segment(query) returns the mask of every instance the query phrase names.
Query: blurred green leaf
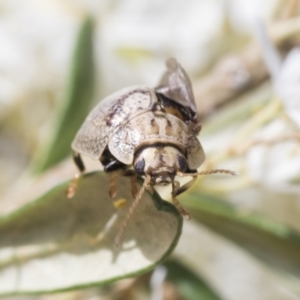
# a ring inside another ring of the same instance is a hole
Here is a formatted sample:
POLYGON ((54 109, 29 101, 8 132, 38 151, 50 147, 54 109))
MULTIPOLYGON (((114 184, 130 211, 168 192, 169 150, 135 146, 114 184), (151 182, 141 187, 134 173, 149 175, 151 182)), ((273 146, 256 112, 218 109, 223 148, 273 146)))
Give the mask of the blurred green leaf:
POLYGON ((94 69, 93 46, 93 20, 88 16, 84 21, 79 32, 73 56, 66 96, 58 113, 56 125, 52 138, 44 151, 41 152, 37 160, 35 168, 34 168, 36 172, 41 172, 56 164, 69 155, 71 150, 70 146, 73 139, 88 113, 93 99, 94 81, 94 69))
POLYGON ((168 274, 167 279, 171 281, 175 286, 179 293, 184 299, 189 300, 199 299, 208 300, 218 300, 220 299, 207 285, 204 281, 195 274, 188 268, 181 264, 177 261, 168 261, 165 265, 168 270, 168 274))
POLYGON ((107 187, 109 184, 107 175, 100 172, 85 175, 80 182, 76 195, 71 199, 67 199, 65 193, 69 183, 65 183, 53 189, 40 198, 7 216, 0 218, 0 294, 14 294, 41 293, 85 287, 107 283, 148 271, 167 257, 175 247, 181 233, 182 225, 182 217, 173 205, 164 201, 155 193, 151 196, 146 192, 141 202, 129 222, 123 237, 123 243, 118 249, 114 245, 114 239, 124 219, 132 200, 130 178, 123 177, 118 180, 118 194, 129 202, 125 207, 116 209, 108 195, 107 187))
POLYGON ((256 213, 247 214, 243 214, 229 204, 214 196, 202 194, 198 192, 191 192, 184 202, 185 206, 194 209, 190 211, 197 220, 225 237, 233 241, 273 268, 286 272, 300 279, 300 234, 286 226, 256 213))
POLYGON ((118 55, 120 57, 126 61, 128 61, 132 63, 136 63, 142 59, 147 59, 152 58, 156 55, 153 52, 148 49, 140 47, 135 47, 121 46, 116 48, 116 52, 118 55))

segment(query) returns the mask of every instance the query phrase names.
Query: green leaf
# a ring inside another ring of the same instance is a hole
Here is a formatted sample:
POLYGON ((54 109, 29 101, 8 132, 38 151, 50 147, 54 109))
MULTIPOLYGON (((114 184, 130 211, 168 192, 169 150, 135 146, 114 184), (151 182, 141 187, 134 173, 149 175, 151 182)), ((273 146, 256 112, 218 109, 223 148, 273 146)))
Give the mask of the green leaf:
POLYGON ((94 82, 94 69, 93 46, 93 23, 91 18, 87 17, 84 21, 80 29, 72 61, 66 97, 63 101, 59 113, 58 111, 57 121, 53 135, 49 143, 46 147, 45 151, 41 151, 40 156, 37 160, 35 168, 34 168, 36 172, 41 172, 58 163, 70 154, 70 146, 73 139, 88 113, 90 109, 93 98, 94 82))
POLYGON ((177 261, 173 260, 166 263, 165 264, 168 270, 168 275, 167 279, 174 283, 175 287, 183 298, 183 299, 190 300, 198 299, 209 300, 219 300, 220 298, 210 289, 206 283, 188 268, 183 265, 177 261))
POLYGON ((85 175, 80 182, 75 196, 68 200, 65 194, 69 181, 53 189, 40 198, 7 216, 0 219, 0 295, 11 294, 41 293, 80 288, 112 282, 122 278, 136 275, 148 271, 167 257, 175 247, 181 233, 182 225, 182 217, 173 205, 163 200, 155 193, 151 196, 146 192, 129 222, 124 234, 122 245, 118 248, 114 246, 114 239, 123 222, 132 201, 130 179, 125 177, 119 178, 117 200, 120 196, 128 201, 126 206, 116 209, 108 195, 109 180, 106 174, 99 172, 85 175))
POLYGON ((260 215, 258 213, 242 214, 235 208, 216 197, 199 193, 191 192, 184 203, 185 206, 193 208, 192 215, 199 221, 225 237, 233 241, 254 255, 270 267, 294 276, 300 279, 300 234, 284 225, 260 215))

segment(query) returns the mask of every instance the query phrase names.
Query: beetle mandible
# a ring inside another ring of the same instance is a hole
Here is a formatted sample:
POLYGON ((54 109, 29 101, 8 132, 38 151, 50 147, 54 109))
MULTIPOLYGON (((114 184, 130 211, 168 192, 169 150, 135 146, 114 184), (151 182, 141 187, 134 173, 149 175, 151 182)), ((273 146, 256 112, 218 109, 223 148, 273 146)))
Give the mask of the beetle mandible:
POLYGON ((80 155, 85 155, 101 162, 106 172, 110 174, 110 181, 109 194, 113 199, 116 195, 116 177, 121 176, 131 176, 133 201, 123 225, 116 238, 115 245, 119 244, 124 230, 132 213, 142 197, 145 190, 151 191, 154 185, 172 185, 172 201, 181 214, 189 218, 189 214, 181 205, 176 197, 188 189, 195 181, 197 176, 215 173, 223 173, 234 174, 227 170, 213 170, 201 172, 197 172, 197 168, 204 162, 205 156, 203 149, 197 137, 201 129, 201 125, 198 114, 190 80, 184 69, 174 58, 169 58, 166 63, 167 69, 163 75, 160 82, 156 88, 151 88, 144 86, 134 86, 123 89, 105 98, 91 111, 82 125, 72 143, 74 161, 80 172, 73 181, 68 190, 68 197, 71 198, 75 193, 79 177, 86 170, 80 155), (181 187, 175 176, 191 176, 192 180, 181 187), (144 182, 139 192, 137 188, 137 176, 144 177, 144 182))

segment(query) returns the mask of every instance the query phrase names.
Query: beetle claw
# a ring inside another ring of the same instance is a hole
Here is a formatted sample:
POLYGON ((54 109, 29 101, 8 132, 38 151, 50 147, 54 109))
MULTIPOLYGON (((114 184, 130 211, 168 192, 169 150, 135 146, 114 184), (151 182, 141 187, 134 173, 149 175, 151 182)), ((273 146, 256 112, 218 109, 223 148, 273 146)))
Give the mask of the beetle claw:
POLYGON ((67 198, 73 198, 76 192, 78 185, 79 180, 81 176, 78 174, 76 174, 74 178, 71 182, 67 190, 66 195, 67 193, 67 198))

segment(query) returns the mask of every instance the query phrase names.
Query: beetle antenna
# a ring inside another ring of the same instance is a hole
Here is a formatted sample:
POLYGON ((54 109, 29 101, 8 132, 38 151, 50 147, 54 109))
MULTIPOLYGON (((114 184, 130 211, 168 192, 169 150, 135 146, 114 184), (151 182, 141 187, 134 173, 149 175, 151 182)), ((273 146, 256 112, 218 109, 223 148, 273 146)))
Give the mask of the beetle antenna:
POLYGON ((209 175, 218 173, 222 173, 234 176, 238 175, 237 174, 237 173, 233 171, 225 169, 213 169, 215 170, 210 170, 204 171, 193 173, 186 173, 178 172, 175 174, 181 177, 191 176, 193 177, 201 175, 209 175))
POLYGON ((125 230, 132 215, 134 211, 138 205, 146 188, 147 188, 150 182, 151 178, 151 176, 149 175, 147 175, 144 181, 143 185, 140 190, 130 207, 125 219, 114 241, 115 246, 117 247, 119 246, 123 236, 125 230))

